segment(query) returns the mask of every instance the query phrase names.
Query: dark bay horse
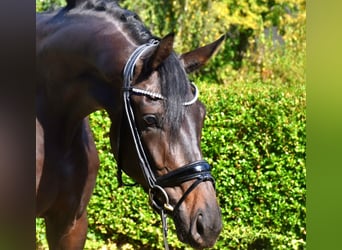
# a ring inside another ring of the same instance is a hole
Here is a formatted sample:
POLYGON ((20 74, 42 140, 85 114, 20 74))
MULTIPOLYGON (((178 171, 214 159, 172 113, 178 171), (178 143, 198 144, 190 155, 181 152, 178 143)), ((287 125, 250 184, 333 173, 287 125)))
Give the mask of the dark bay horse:
POLYGON ((201 132, 205 114, 205 107, 198 99, 198 91, 195 85, 188 80, 187 74, 201 67, 213 54, 225 38, 224 36, 210 44, 179 56, 173 51, 174 34, 170 34, 161 39, 152 35, 145 27, 135 13, 120 8, 116 2, 103 0, 70 0, 65 7, 52 12, 36 14, 36 74, 37 78, 36 91, 36 202, 37 216, 45 218, 48 245, 50 249, 82 249, 85 243, 87 228, 86 208, 93 190, 99 166, 99 160, 87 116, 98 109, 106 109, 112 123, 110 131, 111 146, 119 167, 143 186, 150 196, 151 205, 162 215, 163 226, 167 215, 171 216, 175 222, 178 238, 196 248, 212 247, 217 239, 222 227, 221 213, 217 201, 213 178, 210 174, 210 165, 203 159, 200 147, 201 132))

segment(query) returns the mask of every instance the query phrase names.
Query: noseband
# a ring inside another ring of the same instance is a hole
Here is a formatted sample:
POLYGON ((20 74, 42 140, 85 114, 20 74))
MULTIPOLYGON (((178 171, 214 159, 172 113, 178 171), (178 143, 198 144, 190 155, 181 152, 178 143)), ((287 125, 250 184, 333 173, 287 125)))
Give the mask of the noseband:
MULTIPOLYGON (((156 177, 153 172, 145 152, 140 138, 140 134, 136 125, 134 114, 130 98, 132 94, 136 94, 148 96, 152 99, 157 99, 164 100, 167 98, 158 93, 155 93, 145 90, 132 87, 135 66, 137 62, 142 55, 143 54, 159 45, 159 41, 152 39, 147 43, 140 46, 132 53, 125 66, 123 74, 124 82, 123 92, 124 110, 134 142, 139 160, 139 164, 149 188, 149 196, 152 207, 158 211, 161 215, 163 227, 164 245, 166 250, 168 249, 167 238, 167 224, 166 222, 167 214, 173 215, 178 209, 182 203, 190 193, 193 190, 201 183, 205 181, 211 181, 214 185, 214 179, 210 173, 211 167, 205 160, 201 160, 185 165, 162 176, 156 177), (191 185, 184 193, 182 197, 174 207, 169 203, 169 198, 164 188, 178 186, 190 180, 195 180, 191 185)), ((182 104, 185 106, 193 105, 198 98, 198 90, 195 84, 191 83, 194 90, 194 98, 191 100, 182 104)), ((121 171, 120 166, 119 167, 119 171, 121 171)))

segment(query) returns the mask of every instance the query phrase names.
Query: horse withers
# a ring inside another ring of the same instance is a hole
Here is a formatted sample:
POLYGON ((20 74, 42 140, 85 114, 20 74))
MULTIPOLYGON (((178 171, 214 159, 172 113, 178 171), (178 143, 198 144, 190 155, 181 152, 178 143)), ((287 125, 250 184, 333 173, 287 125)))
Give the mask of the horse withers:
POLYGON ((224 40, 224 36, 210 44, 179 56, 173 51, 174 34, 170 34, 163 38, 154 37, 134 13, 119 7, 116 2, 103 0, 70 0, 65 7, 55 11, 37 14, 36 23, 36 68, 37 74, 36 97, 36 106, 37 118, 36 122, 37 142, 36 158, 37 202, 37 216, 45 218, 48 244, 50 249, 82 249, 85 243, 87 228, 86 208, 93 190, 99 165, 99 160, 87 116, 96 110, 103 109, 107 111, 112 123, 110 131, 111 146, 119 167, 143 186, 149 194, 152 207, 161 214, 164 227, 166 215, 170 215, 174 220, 178 237, 182 241, 198 249, 214 246, 222 227, 221 213, 216 197, 214 180, 210 173, 211 167, 203 158, 200 146, 201 133, 205 115, 205 107, 198 99, 198 90, 195 84, 189 81, 187 75, 205 64, 224 40))

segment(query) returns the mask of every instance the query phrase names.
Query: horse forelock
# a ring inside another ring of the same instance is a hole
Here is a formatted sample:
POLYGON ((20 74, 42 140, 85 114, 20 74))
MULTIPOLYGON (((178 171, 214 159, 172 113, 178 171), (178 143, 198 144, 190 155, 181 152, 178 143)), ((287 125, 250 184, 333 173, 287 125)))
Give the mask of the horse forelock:
POLYGON ((188 92, 188 81, 187 76, 176 54, 171 52, 171 55, 159 66, 158 71, 160 79, 160 83, 161 91, 162 95, 166 97, 165 106, 164 122, 166 122, 170 128, 170 132, 171 138, 176 138, 176 135, 183 120, 185 108, 186 107, 182 104, 186 101, 186 97, 188 92))

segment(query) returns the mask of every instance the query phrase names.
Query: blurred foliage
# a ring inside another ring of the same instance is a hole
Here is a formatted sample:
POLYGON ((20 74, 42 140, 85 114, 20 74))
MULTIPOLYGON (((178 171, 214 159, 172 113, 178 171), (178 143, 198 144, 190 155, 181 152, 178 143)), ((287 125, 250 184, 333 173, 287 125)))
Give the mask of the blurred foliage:
MULTIPOLYGON (((213 166, 213 174, 217 181, 217 192, 223 215, 224 228, 214 249, 306 249, 306 186, 305 182, 306 112, 305 80, 306 48, 306 0, 244 0, 196 1, 192 0, 170 1, 141 1, 121 0, 120 5, 136 12, 153 33, 160 37, 172 32, 177 32, 175 51, 181 53, 216 40, 220 35, 228 33, 228 38, 221 50, 202 70, 191 76, 198 85, 201 93, 201 99, 207 107, 207 115, 203 131, 202 148, 204 156, 213 166)), ((91 115, 91 123, 101 161, 101 167, 94 193, 88 208, 89 218, 89 232, 85 249, 162 249, 162 235, 160 219, 148 205, 148 197, 139 186, 118 188, 116 177, 116 162, 110 150, 109 135, 110 121, 105 111, 97 111, 91 115)), ((177 239, 173 223, 170 223, 169 242, 173 249, 190 249, 177 239)), ((37 0, 37 11, 46 10, 54 4, 59 5, 64 3, 59 0, 37 0)), ((37 238, 38 246, 45 246, 43 221, 37 220, 37 238)), ((133 182, 125 174, 124 182, 133 182)))
MULTIPOLYGON (((228 33, 228 38, 223 50, 204 70, 207 76, 223 82, 226 76, 230 74, 231 67, 217 67, 218 63, 221 66, 231 66, 235 69, 241 67, 241 60, 244 56, 246 51, 250 45, 255 44, 256 39, 263 35, 266 30, 275 27, 278 34, 282 36, 289 42, 295 42, 298 36, 298 27, 304 26, 306 19, 306 0, 246 0, 242 1, 238 0, 202 1, 192 0, 170 1, 158 0, 152 1, 144 0, 140 1, 126 0, 119 1, 121 6, 136 12, 155 35, 162 37, 171 32, 176 32, 175 50, 180 53, 188 51, 199 46, 202 46, 215 40, 223 34, 228 33)), ((36 10, 39 11, 47 10, 50 6, 59 6, 64 4, 66 0, 36 0, 37 5, 36 10)))
POLYGON ((213 79, 217 82, 223 83, 227 77, 235 70, 240 68, 247 52, 256 42, 260 37, 264 36, 265 30, 276 28, 277 35, 281 36, 289 42, 296 42, 298 35, 298 28, 305 25, 306 15, 305 9, 306 5, 306 0, 252 0, 244 1, 232 0, 210 1, 183 0, 181 1, 165 1, 161 0, 151 1, 143 1, 123 0, 121 5, 138 13, 147 26, 157 35, 162 36, 175 31, 177 35, 176 39, 175 48, 178 53, 186 52, 192 49, 209 43, 215 40, 223 34, 228 34, 228 38, 222 50, 209 64, 206 68, 199 71, 197 76, 201 75, 208 79, 213 79))
POLYGON ((66 4, 66 1, 64 0, 36 0, 36 11, 39 12, 52 10, 57 8, 66 4))

